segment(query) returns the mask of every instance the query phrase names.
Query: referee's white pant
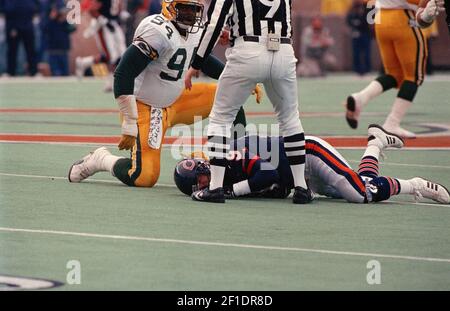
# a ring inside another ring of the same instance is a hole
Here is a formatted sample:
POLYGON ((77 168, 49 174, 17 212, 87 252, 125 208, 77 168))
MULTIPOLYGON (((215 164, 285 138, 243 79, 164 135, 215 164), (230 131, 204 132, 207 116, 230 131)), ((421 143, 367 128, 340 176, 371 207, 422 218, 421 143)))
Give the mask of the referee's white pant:
POLYGON ((240 108, 247 100, 257 83, 263 83, 268 97, 274 107, 280 128, 280 133, 286 137, 304 132, 300 121, 298 107, 298 96, 296 72, 296 60, 292 44, 280 44, 280 50, 275 52, 267 50, 265 38, 259 36, 260 42, 247 42, 241 37, 236 39, 234 47, 227 49, 227 63, 218 83, 214 105, 209 117, 208 136, 220 136, 229 138, 232 124, 240 108))

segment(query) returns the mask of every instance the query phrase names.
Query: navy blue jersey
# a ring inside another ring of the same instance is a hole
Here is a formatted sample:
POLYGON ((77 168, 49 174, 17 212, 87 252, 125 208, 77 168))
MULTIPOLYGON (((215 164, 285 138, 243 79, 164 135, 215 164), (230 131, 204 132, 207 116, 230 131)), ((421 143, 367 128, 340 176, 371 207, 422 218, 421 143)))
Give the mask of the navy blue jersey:
POLYGON ((270 137, 248 136, 231 142, 231 149, 227 163, 224 180, 224 188, 231 189, 234 184, 247 179, 253 194, 260 193, 264 196, 271 197, 286 197, 294 186, 293 177, 285 151, 283 137, 270 137), (273 185, 277 185, 274 189, 273 185), (272 190, 267 190, 272 187, 272 190))
MULTIPOLYGON (((265 137, 251 136, 242 138, 232 142, 225 172, 224 187, 226 191, 233 189, 233 185, 247 179, 252 196, 274 198, 286 198, 294 187, 293 176, 285 150, 283 137, 265 137)), ((364 202, 366 193, 365 183, 361 178, 358 173, 354 171, 345 159, 335 148, 325 141, 317 137, 311 136, 305 136, 305 143, 306 158, 305 167, 305 178, 310 189, 315 193, 334 198, 344 198, 351 202, 364 202)))

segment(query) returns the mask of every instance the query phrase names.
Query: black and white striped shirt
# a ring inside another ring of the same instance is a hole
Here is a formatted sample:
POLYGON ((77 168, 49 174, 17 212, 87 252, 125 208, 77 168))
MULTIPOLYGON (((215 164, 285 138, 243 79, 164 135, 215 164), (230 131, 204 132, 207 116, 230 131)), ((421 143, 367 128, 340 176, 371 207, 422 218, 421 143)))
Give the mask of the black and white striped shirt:
POLYGON ((291 8, 292 0, 212 0, 208 12, 208 20, 205 25, 199 48, 192 64, 192 68, 200 69, 204 59, 206 59, 216 44, 224 26, 229 25, 231 32, 231 41, 242 36, 267 36, 269 32, 274 33, 283 38, 291 38, 292 33, 291 16, 291 8))

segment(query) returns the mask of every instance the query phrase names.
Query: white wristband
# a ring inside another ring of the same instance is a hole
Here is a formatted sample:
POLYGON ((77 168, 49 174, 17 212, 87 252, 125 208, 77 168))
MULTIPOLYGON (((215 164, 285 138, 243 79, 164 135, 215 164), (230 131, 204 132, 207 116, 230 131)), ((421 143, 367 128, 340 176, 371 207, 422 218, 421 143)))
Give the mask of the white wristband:
POLYGON ((119 107, 119 109, 123 116, 125 120, 137 120, 138 117, 136 100, 134 95, 120 95, 116 100, 117 103, 119 107))
POLYGON ((121 112, 123 117, 122 128, 122 134, 137 137, 137 120, 138 116, 136 99, 134 95, 122 95, 117 98, 116 101, 119 107, 120 112, 121 112))
POLYGON ((244 180, 233 185, 233 191, 236 197, 243 196, 251 193, 251 190, 249 185, 248 180, 244 180))

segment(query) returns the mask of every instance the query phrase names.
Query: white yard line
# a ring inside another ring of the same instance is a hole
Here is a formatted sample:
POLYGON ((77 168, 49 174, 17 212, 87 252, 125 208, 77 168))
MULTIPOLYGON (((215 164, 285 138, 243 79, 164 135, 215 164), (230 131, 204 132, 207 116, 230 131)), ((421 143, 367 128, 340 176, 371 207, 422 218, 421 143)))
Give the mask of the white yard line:
POLYGON ((404 260, 414 261, 433 262, 450 263, 450 259, 446 258, 421 257, 389 254, 367 253, 360 252, 338 251, 322 249, 316 249, 292 247, 270 246, 262 245, 244 244, 202 241, 173 239, 133 236, 100 234, 76 232, 48 230, 26 229, 18 228, 0 227, 0 232, 26 233, 35 234, 45 234, 63 236, 67 236, 87 238, 93 238, 119 240, 140 241, 187 245, 193 245, 213 247, 226 247, 246 249, 253 249, 273 251, 278 251, 297 252, 323 254, 345 256, 351 256, 375 258, 397 259, 404 260))

